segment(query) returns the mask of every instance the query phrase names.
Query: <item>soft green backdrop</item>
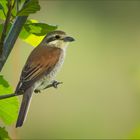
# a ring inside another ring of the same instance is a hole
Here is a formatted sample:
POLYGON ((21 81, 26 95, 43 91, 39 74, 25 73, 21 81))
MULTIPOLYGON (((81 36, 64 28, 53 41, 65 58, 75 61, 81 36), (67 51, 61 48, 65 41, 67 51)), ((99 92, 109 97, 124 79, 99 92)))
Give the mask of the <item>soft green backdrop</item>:
MULTIPOLYGON (((50 89, 40 94, 34 96, 30 108, 26 122, 22 128, 14 129, 14 126, 9 128, 11 137, 22 139, 30 139, 71 138, 105 138, 109 139, 130 138, 140 138, 140 8, 140 2, 136 0, 120 1, 122 0, 97 0, 39 0, 42 8, 41 11, 29 17, 31 18, 48 23, 59 25, 59 29, 63 30, 74 37, 77 41, 72 43, 68 49, 65 64, 57 79, 65 83, 57 89, 50 89)), ((15 87, 18 81, 21 70, 25 62, 27 57, 33 48, 20 40, 18 40, 15 47, 10 56, 8 62, 3 69, 3 73, 8 81, 15 87)))

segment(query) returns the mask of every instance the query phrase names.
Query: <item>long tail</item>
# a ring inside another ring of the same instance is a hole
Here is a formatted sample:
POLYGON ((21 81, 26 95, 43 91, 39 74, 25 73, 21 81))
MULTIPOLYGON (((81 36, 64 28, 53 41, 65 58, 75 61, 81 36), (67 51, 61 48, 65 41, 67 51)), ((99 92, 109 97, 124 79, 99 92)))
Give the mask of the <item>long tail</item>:
POLYGON ((21 104, 19 113, 16 125, 16 127, 21 127, 22 126, 27 114, 31 99, 33 91, 32 88, 28 88, 30 89, 27 89, 23 95, 22 103, 21 104))

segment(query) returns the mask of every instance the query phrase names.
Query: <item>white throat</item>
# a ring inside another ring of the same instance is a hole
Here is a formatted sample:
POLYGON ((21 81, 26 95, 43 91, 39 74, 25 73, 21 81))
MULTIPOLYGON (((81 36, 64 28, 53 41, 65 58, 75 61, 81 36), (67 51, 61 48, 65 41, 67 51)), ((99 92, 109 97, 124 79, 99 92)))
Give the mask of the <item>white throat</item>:
POLYGON ((49 42, 48 45, 58 47, 56 48, 60 48, 64 50, 65 50, 69 44, 69 42, 65 42, 62 40, 56 40, 49 42))

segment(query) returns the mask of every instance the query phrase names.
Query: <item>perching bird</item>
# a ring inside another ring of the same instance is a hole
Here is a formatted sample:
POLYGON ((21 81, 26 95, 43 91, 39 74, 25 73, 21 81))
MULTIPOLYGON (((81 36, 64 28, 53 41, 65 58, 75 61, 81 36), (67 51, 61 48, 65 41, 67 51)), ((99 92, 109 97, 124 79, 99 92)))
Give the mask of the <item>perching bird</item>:
POLYGON ((47 34, 39 45, 32 51, 27 60, 21 74, 19 83, 18 84, 16 89, 15 94, 20 94, 21 92, 23 93, 23 97, 19 113, 16 125, 16 127, 20 127, 22 126, 26 116, 29 106, 33 92, 39 92, 44 89, 51 83, 53 82, 57 72, 58 72, 62 65, 64 60, 66 49, 69 43, 70 42, 74 41, 74 38, 71 37, 66 35, 66 33, 62 31, 54 31, 47 34))

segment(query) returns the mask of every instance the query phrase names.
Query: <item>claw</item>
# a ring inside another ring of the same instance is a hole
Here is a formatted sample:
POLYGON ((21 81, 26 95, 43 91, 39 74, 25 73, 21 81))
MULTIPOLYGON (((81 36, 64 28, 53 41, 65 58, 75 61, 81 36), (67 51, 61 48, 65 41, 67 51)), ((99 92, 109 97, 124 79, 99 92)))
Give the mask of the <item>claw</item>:
POLYGON ((34 91, 37 95, 37 93, 41 93, 41 91, 36 89, 34 91))
POLYGON ((53 85, 54 88, 58 88, 58 85, 63 83, 64 82, 53 81, 52 85, 53 85))

